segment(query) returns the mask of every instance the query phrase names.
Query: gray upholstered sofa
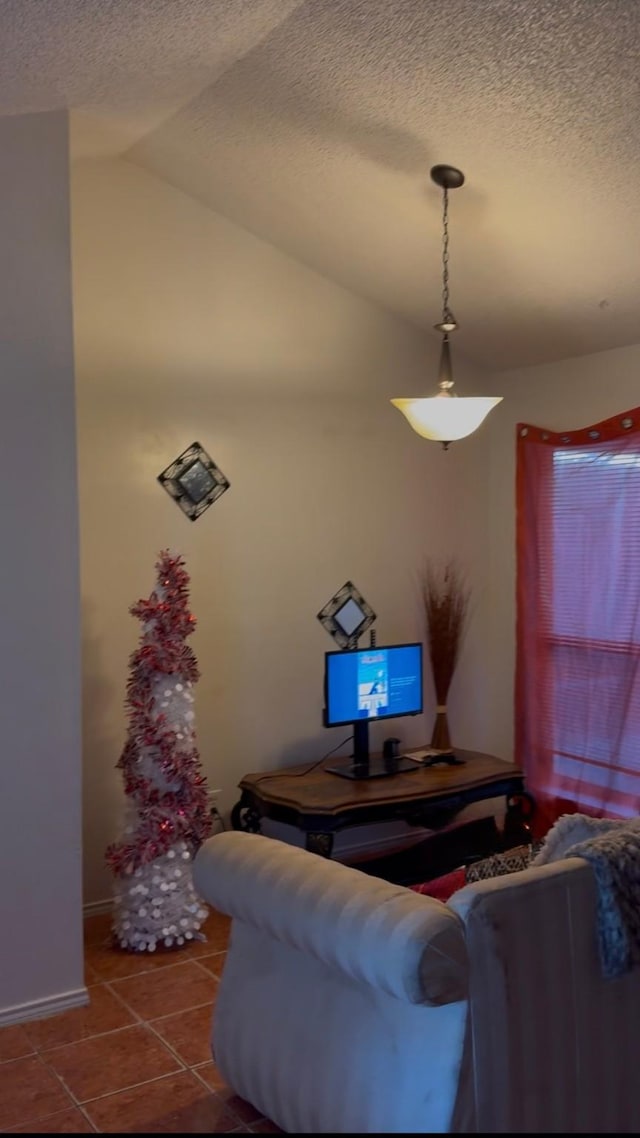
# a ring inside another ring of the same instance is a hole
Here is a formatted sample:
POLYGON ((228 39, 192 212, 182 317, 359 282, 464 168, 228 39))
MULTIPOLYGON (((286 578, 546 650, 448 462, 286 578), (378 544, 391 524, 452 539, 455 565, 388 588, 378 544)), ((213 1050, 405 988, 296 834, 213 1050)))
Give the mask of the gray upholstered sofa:
POLYGON ((637 969, 615 979, 603 980, 596 934, 596 889, 590 865, 576 857, 469 885, 443 903, 270 838, 244 833, 222 833, 208 840, 195 857, 195 887, 206 901, 233 918, 229 949, 215 1007, 212 1038, 214 1058, 230 1086, 283 1129, 293 1133, 547 1132, 640 1133, 640 974, 637 969))

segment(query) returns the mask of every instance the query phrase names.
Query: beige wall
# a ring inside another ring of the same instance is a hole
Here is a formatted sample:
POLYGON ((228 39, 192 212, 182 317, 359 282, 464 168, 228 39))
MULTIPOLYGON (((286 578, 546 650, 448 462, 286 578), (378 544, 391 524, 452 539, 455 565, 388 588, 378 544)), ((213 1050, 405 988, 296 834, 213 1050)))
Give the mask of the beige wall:
MULTIPOLYGON (((319 276, 128 162, 79 163, 73 174, 73 260, 79 432, 84 679, 85 899, 94 902, 110 895, 111 880, 103 867, 104 848, 117 832, 124 797, 116 763, 124 741, 127 664, 139 630, 127 607, 154 586, 154 557, 166 544, 184 554, 192 580, 192 606, 199 623, 192 641, 203 675, 196 691, 197 741, 211 789, 221 788, 223 811, 234 805, 239 778, 247 771, 318 758, 347 733, 321 727, 323 653, 334 644, 316 619, 318 608, 350 577, 378 611, 378 642, 422 637, 415 574, 425 554, 457 552, 474 567, 479 596, 485 588, 488 475, 483 432, 447 453, 417 437, 387 400, 395 395, 430 392, 434 383, 437 342, 319 276), (188 521, 155 480, 158 473, 195 438, 203 444, 231 481, 231 489, 194 524, 188 521)), ((487 711, 481 680, 465 698, 465 671, 475 671, 482 615, 478 614, 463 661, 457 693, 452 693, 460 745, 473 745, 487 711)), ((433 696, 427 679, 427 718, 394 721, 376 736, 398 733, 407 745, 422 742, 431 726, 433 696)), ((461 391, 482 382, 458 357, 457 376, 461 391)))
POLYGON ((80 635, 74 385, 69 236, 69 182, 66 114, 55 114, 0 118, 0 246, 3 252, 0 279, 0 372, 3 398, 0 419, 2 550, 2 679, 0 701, 3 747, 0 804, 0 852, 4 869, 0 908, 3 939, 0 972, 0 1023, 84 1001, 81 916, 80 719, 80 635))
POLYGON ((491 552, 490 586, 487 627, 490 632, 487 654, 491 687, 490 705, 492 710, 487 740, 489 750, 505 758, 511 758, 513 745, 513 706, 515 651, 515 455, 516 423, 523 422, 559 430, 580 428, 640 405, 638 378, 640 367, 640 344, 544 366, 503 373, 493 379, 496 393, 504 395, 503 412, 487 425, 491 475, 489 547, 491 552))

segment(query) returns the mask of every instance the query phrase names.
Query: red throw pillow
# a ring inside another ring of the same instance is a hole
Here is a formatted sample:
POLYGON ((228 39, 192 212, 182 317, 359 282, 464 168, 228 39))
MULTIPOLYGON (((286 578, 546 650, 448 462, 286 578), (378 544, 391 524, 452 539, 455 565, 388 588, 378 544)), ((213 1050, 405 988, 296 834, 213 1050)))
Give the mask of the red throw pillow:
POLYGON ((427 882, 414 885, 410 887, 415 892, 433 897, 445 903, 457 891, 466 884, 466 869, 462 867, 446 874, 427 882))

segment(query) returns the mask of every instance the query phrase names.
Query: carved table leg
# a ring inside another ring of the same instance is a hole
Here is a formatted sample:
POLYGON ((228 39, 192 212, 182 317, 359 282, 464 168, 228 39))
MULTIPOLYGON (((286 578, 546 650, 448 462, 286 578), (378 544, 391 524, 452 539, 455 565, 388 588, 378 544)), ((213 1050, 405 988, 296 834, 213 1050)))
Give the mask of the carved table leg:
POLYGON ((331 857, 333 845, 333 834, 324 832, 307 832, 305 836, 305 848, 309 851, 320 855, 327 858, 331 857))
POLYGON ((240 799, 233 807, 230 816, 232 828, 238 830, 254 833, 259 833, 261 828, 261 817, 257 810, 252 806, 250 801, 243 793, 240 799))

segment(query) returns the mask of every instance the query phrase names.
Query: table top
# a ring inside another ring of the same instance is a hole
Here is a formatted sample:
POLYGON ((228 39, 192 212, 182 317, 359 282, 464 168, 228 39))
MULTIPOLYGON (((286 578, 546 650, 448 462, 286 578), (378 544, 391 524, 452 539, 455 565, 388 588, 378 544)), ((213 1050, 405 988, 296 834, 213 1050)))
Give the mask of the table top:
POLYGON ((280 771, 258 772, 245 775, 238 786, 262 802, 318 815, 330 815, 354 809, 436 799, 511 779, 524 779, 523 771, 514 764, 483 753, 456 749, 455 754, 464 763, 453 766, 443 764, 395 774, 387 777, 358 780, 344 778, 325 770, 341 759, 335 755, 315 765, 307 763, 289 767, 280 771))

